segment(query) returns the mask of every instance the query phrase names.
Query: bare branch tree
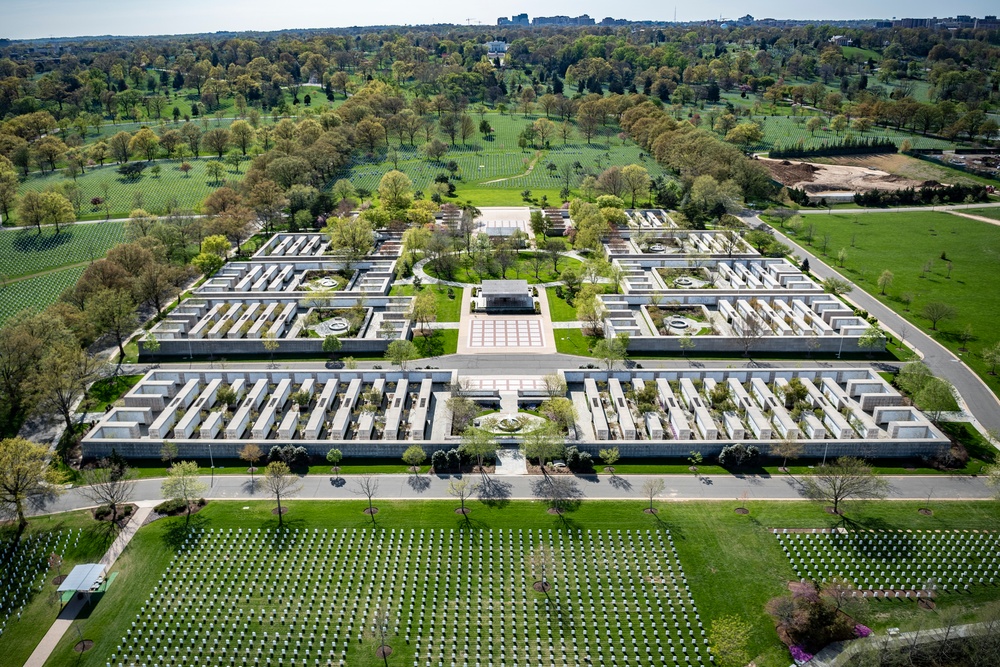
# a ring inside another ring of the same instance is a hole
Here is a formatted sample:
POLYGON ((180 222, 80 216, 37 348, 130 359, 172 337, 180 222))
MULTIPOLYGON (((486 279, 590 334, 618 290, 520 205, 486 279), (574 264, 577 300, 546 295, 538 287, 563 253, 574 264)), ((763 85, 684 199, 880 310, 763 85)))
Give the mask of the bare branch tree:
POLYGON ((377 495, 379 487, 379 482, 377 478, 374 474, 368 473, 362 475, 357 479, 358 487, 353 493, 367 498, 368 502, 368 508, 365 512, 370 515, 374 526, 375 522, 374 514, 379 510, 373 506, 373 498, 377 495))
POLYGON ((85 485, 78 489, 81 495, 100 505, 106 505, 112 510, 111 523, 117 522, 119 506, 127 502, 132 496, 138 475, 133 468, 112 466, 106 458, 99 462, 99 467, 80 471, 85 485))

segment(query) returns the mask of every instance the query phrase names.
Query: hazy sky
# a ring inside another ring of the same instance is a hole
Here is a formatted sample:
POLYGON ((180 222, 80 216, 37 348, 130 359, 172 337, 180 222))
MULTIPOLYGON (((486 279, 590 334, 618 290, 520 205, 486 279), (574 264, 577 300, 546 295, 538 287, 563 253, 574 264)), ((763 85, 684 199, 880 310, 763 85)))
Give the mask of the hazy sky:
MULTIPOLYGON (((610 15, 616 18, 672 20, 675 3, 652 0, 617 0, 613 2, 590 0, 535 0, 521 4, 475 0, 436 0, 432 3, 397 0, 369 0, 365 2, 339 2, 335 0, 159 0, 152 2, 113 0, 0 0, 0 38, 30 38, 54 36, 179 34, 233 30, 269 30, 383 24, 464 23, 468 20, 494 26, 498 15, 528 12, 530 16, 562 14, 574 16, 586 13, 598 20, 610 15)), ((799 0, 764 0, 757 2, 725 0, 703 3, 677 3, 677 20, 686 21, 723 17, 732 19, 749 13, 757 17, 833 19, 944 16, 967 14, 977 16, 999 13, 995 0, 961 0, 945 4, 929 0, 891 0, 883 3, 866 0, 845 0, 835 3, 804 3, 799 0)))

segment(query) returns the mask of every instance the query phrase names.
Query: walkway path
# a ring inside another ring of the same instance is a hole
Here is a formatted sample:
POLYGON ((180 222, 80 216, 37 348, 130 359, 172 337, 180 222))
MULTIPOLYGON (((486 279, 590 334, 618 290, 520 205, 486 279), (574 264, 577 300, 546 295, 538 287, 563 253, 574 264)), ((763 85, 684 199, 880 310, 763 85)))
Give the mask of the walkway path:
MULTIPOLYGON (((926 363, 934 374, 949 381, 961 395, 978 424, 987 429, 1000 429, 1000 401, 982 379, 949 350, 877 299, 862 289, 856 287, 847 297, 850 302, 876 316, 883 326, 899 338, 901 332, 906 332, 906 342, 918 350, 926 363)), ((811 272, 821 280, 830 277, 847 278, 832 268, 821 259, 776 229, 771 228, 776 238, 791 248, 794 254, 809 260, 811 272)), ((755 214, 746 223, 754 227, 763 223, 755 214)))
POLYGON ((516 449, 507 449, 505 448, 498 451, 495 476, 504 476, 527 475, 527 470, 526 459, 520 451, 516 449))
MULTIPOLYGON (((76 594, 71 601, 63 608, 55 621, 39 643, 26 662, 24 667, 43 667, 45 663, 69 629, 77 616, 88 602, 76 594)), ((119 534, 99 562, 109 571, 137 531, 144 524, 157 500, 139 502, 139 507, 127 525, 119 534)))
MULTIPOLYGON (((801 483, 796 477, 788 475, 721 475, 715 476, 675 475, 633 475, 612 477, 592 474, 570 476, 584 500, 640 500, 644 481, 655 478, 665 481, 664 500, 734 500, 746 491, 753 500, 803 500, 801 483)), ((926 500, 930 491, 933 500, 987 499, 993 497, 993 490, 979 477, 952 475, 906 475, 883 477, 890 485, 889 498, 895 500, 926 500)), ((435 475, 387 474, 379 476, 380 485, 378 497, 384 500, 432 500, 449 499, 448 484, 453 475, 435 475)), ((332 484, 333 476, 311 475, 301 478, 302 489, 294 498, 316 500, 357 500, 357 475, 340 475, 346 483, 336 486, 332 484)), ((243 475, 215 476, 214 483, 207 475, 200 480, 211 487, 204 497, 221 500, 270 499, 260 486, 250 489, 250 477, 243 475)), ((505 478, 504 497, 514 500, 538 499, 536 482, 543 478, 537 474, 505 478)), ((91 507, 92 503, 74 488, 34 513, 67 511, 91 507)), ((162 479, 143 479, 136 482, 135 497, 160 502, 162 479)))
POLYGON ((964 213, 957 211, 948 211, 953 215, 994 225, 1000 226, 1000 220, 978 215, 964 213))

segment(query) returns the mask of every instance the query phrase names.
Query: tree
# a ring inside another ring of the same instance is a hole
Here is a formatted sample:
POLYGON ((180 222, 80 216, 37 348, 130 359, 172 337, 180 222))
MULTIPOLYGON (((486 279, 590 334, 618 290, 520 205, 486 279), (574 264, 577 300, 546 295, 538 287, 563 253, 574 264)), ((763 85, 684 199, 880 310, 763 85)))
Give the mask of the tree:
POLYGON ((612 447, 614 448, 602 449, 599 450, 599 456, 606 467, 604 471, 609 472, 613 475, 615 472, 614 464, 619 460, 620 456, 619 447, 612 447))
POLYGON ((764 132, 759 124, 754 122, 740 123, 727 132, 725 139, 726 141, 740 145, 745 152, 750 146, 758 143, 764 139, 764 132))
POLYGON ((125 358, 124 343, 138 326, 138 316, 135 304, 131 295, 123 289, 110 289, 101 291, 91 299, 89 310, 91 320, 100 332, 111 336, 117 344, 119 352, 119 363, 123 363, 125 358))
POLYGON ((155 133, 149 128, 142 128, 130 139, 129 146, 130 153, 140 155, 150 162, 155 159, 159 150, 159 139, 155 133))
POLYGON ((251 474, 251 487, 254 487, 254 475, 256 471, 256 464, 263 456, 263 452, 259 446, 253 443, 249 443, 239 450, 239 458, 249 464, 249 470, 251 474))
POLYGON ((636 200, 645 197, 649 192, 651 181, 647 169, 639 165, 632 164, 624 167, 621 172, 625 187, 626 192, 631 196, 631 207, 636 208, 636 200))
POLYGON ((14 170, 9 168, 5 168, 2 162, 0 162, 0 218, 5 223, 10 222, 11 214, 14 209, 18 191, 20 184, 19 178, 14 170))
POLYGON ((875 351, 885 349, 886 341, 886 336, 878 326, 871 324, 859 338, 858 343, 859 347, 867 351, 870 358, 875 351))
POLYGON ((421 152, 430 160, 437 163, 448 151, 448 145, 438 139, 434 138, 424 144, 421 148, 421 152))
POLYGON ((273 368, 274 365, 274 353, 279 349, 280 345, 279 341, 271 331, 267 331, 261 336, 264 349, 270 354, 270 363, 273 368))
POLYGON ((985 481, 987 485, 994 489, 995 497, 1000 501, 1000 464, 995 464, 984 467, 984 471, 985 481))
POLYGON ((604 311, 602 303, 595 293, 585 295, 582 290, 580 295, 576 300, 576 318, 587 325, 590 335, 600 335, 603 330, 603 317, 604 311))
POLYGON ((947 303, 938 301, 933 301, 924 305, 921 312, 922 315, 932 323, 932 330, 937 330, 938 323, 956 317, 957 311, 954 307, 947 303))
POLYGON ((339 464, 343 457, 342 451, 336 448, 331 448, 326 455, 326 460, 332 465, 332 471, 339 474, 340 465, 339 464))
POLYGON ((458 395, 454 394, 446 401, 446 406, 452 416, 452 432, 461 433, 469 426, 478 414, 480 410, 479 405, 474 401, 464 396, 458 395))
POLYGON ((779 456, 783 458, 783 462, 781 468, 782 472, 787 472, 787 461, 789 458, 794 459, 798 458, 803 452, 803 445, 796 437, 786 437, 770 447, 772 456, 779 456))
POLYGON ((426 332, 430 323, 436 320, 437 316, 437 300, 433 292, 429 289, 425 289, 417 293, 412 303, 410 315, 418 327, 422 326, 423 330, 426 332))
POLYGON ((399 366, 401 370, 405 370, 409 361, 419 358, 419 351, 412 341, 406 340, 394 340, 388 344, 385 358, 395 365, 399 366))
POLYGON ((989 373, 992 375, 996 375, 996 369, 997 365, 1000 365, 1000 341, 992 345, 983 349, 980 353, 985 363, 989 365, 990 369, 989 373))
POLYGON ((355 494, 364 496, 368 501, 368 508, 366 512, 371 517, 373 525, 375 525, 375 515, 378 510, 373 505, 373 497, 378 494, 379 482, 376 476, 371 473, 366 473, 357 478, 358 489, 354 491, 355 494))
POLYGON ((484 463, 487 459, 495 459, 499 446, 493 434, 484 429, 472 427, 466 429, 462 434, 462 441, 458 451, 465 455, 476 460, 480 473, 485 474, 484 463))
POLYGON ((356 262, 360 261, 374 249, 375 236, 372 224, 364 216, 357 216, 353 218, 331 218, 323 231, 330 239, 330 249, 337 257, 345 262, 345 268, 349 270, 356 262))
POLYGON ((84 485, 79 487, 80 494, 99 505, 107 505, 111 511, 111 520, 113 524, 117 523, 119 506, 127 502, 132 496, 138 476, 138 472, 127 466, 122 467, 113 465, 107 459, 101 460, 96 468, 80 470, 84 485))
POLYGON ((0 441, 0 508, 16 515, 19 529, 23 530, 28 522, 25 513, 25 504, 29 498, 37 496, 51 498, 61 493, 61 485, 64 481, 64 475, 49 465, 49 448, 20 437, 14 437, 0 441))
POLYGON ((526 433, 523 438, 521 447, 525 457, 537 459, 544 474, 546 462, 562 455, 565 451, 565 441, 561 432, 552 424, 547 422, 526 433))
POLYGON ((410 467, 411 471, 415 473, 419 471, 419 466, 426 460, 427 456, 423 448, 418 445, 412 445, 404 451, 402 457, 403 461, 410 467))
POLYGON ((411 190, 413 183, 407 175, 397 170, 390 170, 383 175, 378 186, 378 194, 384 208, 388 210, 403 209, 407 208, 412 200, 411 190))
POLYGON ((665 484, 663 480, 657 477, 648 479, 641 485, 643 496, 649 500, 649 506, 646 510, 647 513, 652 514, 657 513, 653 506, 654 499, 665 491, 665 484))
POLYGON ((474 488, 467 479, 462 478, 458 479, 454 478, 449 481, 448 490, 448 494, 460 500, 461 505, 459 513, 466 516, 470 511, 465 507, 465 501, 474 493, 474 488))
POLYGON ((236 120, 231 124, 229 129, 232 143, 240 149, 242 155, 246 156, 249 149, 253 144, 256 136, 256 132, 248 122, 243 120, 236 120))
POLYGON ((68 433, 72 433, 74 412, 77 401, 84 395, 87 385, 102 374, 106 363, 102 357, 92 355, 73 341, 63 340, 48 349, 37 368, 34 385, 34 393, 36 401, 35 410, 43 414, 56 414, 62 417, 68 433))
POLYGON ((809 118, 806 123, 806 129, 810 132, 811 136, 814 136, 816 130, 823 128, 824 123, 823 119, 818 116, 814 116, 809 118))
POLYGON ((214 128, 204 133, 202 137, 202 141, 209 150, 217 155, 220 161, 224 154, 228 149, 231 141, 230 131, 224 128, 214 128))
POLYGON ((339 337, 331 334, 325 337, 322 346, 322 351, 334 357, 341 351, 343 344, 339 337))
POLYGON ((196 256, 191 260, 191 264, 201 273, 206 276, 211 276, 220 269, 225 263, 224 259, 215 254, 203 252, 196 256))
POLYGON ((173 462, 178 456, 179 452, 177 444, 165 439, 160 447, 160 459, 167 464, 168 469, 173 466, 173 462))
POLYGON ((191 506, 208 488, 206 484, 199 479, 199 468, 196 462, 190 461, 183 461, 175 464, 167 472, 168 477, 162 484, 161 492, 165 498, 177 500, 183 502, 186 507, 186 515, 189 520, 191 510, 191 506))
POLYGON ((225 173, 225 166, 222 162, 215 160, 210 160, 204 164, 206 172, 213 182, 220 185, 223 182, 225 173))
POLYGON ((837 459, 831 464, 821 467, 813 474, 804 479, 803 484, 806 496, 811 499, 823 502, 832 502, 834 514, 840 514, 840 503, 850 499, 883 499, 888 493, 888 483, 874 472, 863 459, 845 456, 837 459))
POLYGON ((18 208, 18 221, 21 226, 36 226, 40 235, 42 225, 51 224, 55 225, 57 235, 60 230, 60 224, 66 224, 74 222, 76 218, 72 203, 62 194, 55 192, 39 192, 29 189, 21 198, 18 208))
POLYGON ((926 413, 934 423, 939 423, 942 413, 954 409, 955 405, 954 391, 952 386, 943 379, 931 377, 918 392, 914 394, 913 398, 918 407, 926 413))
POLYGON ((618 333, 613 339, 603 338, 597 342, 594 347, 594 356, 598 358, 606 366, 607 370, 612 370, 615 364, 626 360, 629 340, 629 334, 626 332, 618 333))
POLYGON ((294 494, 301 490, 301 485, 298 478, 291 473, 288 465, 282 461, 273 461, 266 467, 263 478, 264 487, 276 500, 279 526, 282 526, 282 515, 281 498, 294 494))
POLYGON ((821 281, 825 292, 837 295, 842 295, 850 293, 853 289, 853 287, 850 282, 836 277, 831 277, 821 281))
POLYGON ((686 359, 686 353, 690 350, 695 349, 696 343, 690 332, 686 332, 678 338, 678 343, 683 355, 686 359))
POLYGON ((879 292, 884 296, 887 288, 892 284, 895 275, 890 270, 886 269, 882 271, 877 280, 877 284, 881 291, 879 292))
POLYGON ((736 616, 724 616, 713 620, 709 634, 710 653, 716 658, 715 663, 721 667, 740 667, 748 662, 750 658, 747 648, 750 638, 752 627, 743 619, 736 616))

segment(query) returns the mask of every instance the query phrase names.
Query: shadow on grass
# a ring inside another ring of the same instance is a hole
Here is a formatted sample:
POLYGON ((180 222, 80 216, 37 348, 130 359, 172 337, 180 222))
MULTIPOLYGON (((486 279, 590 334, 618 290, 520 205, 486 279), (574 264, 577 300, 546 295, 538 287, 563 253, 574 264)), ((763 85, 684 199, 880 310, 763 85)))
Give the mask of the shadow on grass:
POLYGON ((169 522, 163 534, 163 540, 167 547, 174 551, 178 551, 185 546, 185 540, 189 545, 198 543, 203 535, 202 530, 210 523, 209 518, 197 513, 186 517, 182 516, 166 518, 161 520, 169 522))
POLYGON ((509 504, 512 490, 512 484, 487 477, 477 487, 477 492, 478 498, 482 503, 488 507, 498 509, 503 509, 509 504))
POLYGON ((428 336, 414 336, 413 342, 419 351, 421 357, 435 357, 445 355, 445 338, 443 334, 440 330, 434 330, 432 334, 428 336))

